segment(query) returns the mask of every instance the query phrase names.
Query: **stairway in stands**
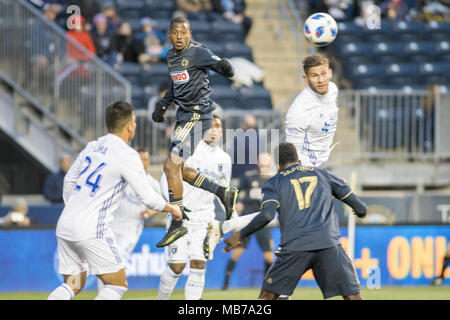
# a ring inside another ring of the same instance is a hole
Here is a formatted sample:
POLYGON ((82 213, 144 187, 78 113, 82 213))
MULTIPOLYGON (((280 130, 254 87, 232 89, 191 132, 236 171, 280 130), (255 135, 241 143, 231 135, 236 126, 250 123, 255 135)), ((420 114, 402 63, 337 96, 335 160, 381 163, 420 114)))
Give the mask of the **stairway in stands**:
POLYGON ((265 71, 264 85, 271 93, 274 109, 278 109, 281 111, 286 111, 292 101, 304 86, 303 81, 300 76, 300 62, 302 58, 297 48, 296 41, 287 21, 284 18, 278 7, 277 1, 265 0, 246 0, 247 8, 246 12, 253 20, 252 28, 246 40, 247 44, 252 47, 254 59, 255 63, 265 71))

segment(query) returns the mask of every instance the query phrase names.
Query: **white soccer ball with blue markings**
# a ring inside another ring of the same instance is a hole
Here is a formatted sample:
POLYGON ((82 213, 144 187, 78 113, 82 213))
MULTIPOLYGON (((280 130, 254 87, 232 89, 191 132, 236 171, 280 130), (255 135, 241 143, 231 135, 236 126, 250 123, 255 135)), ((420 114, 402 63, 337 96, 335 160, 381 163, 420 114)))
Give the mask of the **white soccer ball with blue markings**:
POLYGON ((331 44, 335 39, 337 35, 338 31, 337 23, 333 17, 328 14, 324 13, 315 13, 310 15, 305 22, 303 30, 306 39, 316 46, 322 47, 331 44))

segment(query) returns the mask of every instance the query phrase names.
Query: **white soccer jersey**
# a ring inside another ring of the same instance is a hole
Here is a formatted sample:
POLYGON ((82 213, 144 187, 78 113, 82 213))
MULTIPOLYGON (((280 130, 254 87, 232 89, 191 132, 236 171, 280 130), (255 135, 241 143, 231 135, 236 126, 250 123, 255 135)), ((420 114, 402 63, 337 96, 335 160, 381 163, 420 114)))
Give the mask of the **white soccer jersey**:
POLYGON ((315 92, 309 87, 305 88, 297 97, 289 109, 286 116, 286 141, 291 143, 295 146, 302 165, 318 167, 328 160, 331 152, 333 139, 336 131, 338 119, 338 109, 337 104, 338 88, 333 82, 329 82, 328 92, 323 96, 315 92))
POLYGON ((153 190, 149 183, 141 160, 138 153, 117 136, 112 134, 108 134, 89 143, 79 155, 65 176, 63 195, 65 206, 57 224, 56 235, 64 240, 77 241, 93 238, 102 238, 111 234, 110 225, 113 218, 113 212, 117 209, 124 188, 129 184, 136 194, 141 202, 151 209, 162 211, 166 204, 163 198, 153 190))
MULTIPOLYGON (((193 154, 186 160, 185 165, 193 168, 221 186, 229 186, 231 178, 231 169, 232 165, 230 156, 220 147, 210 147, 203 139, 196 148, 193 154)), ((215 208, 214 201, 215 195, 205 190, 193 186, 183 181, 183 205, 192 212, 188 213, 190 218, 189 223, 201 222, 200 223, 208 222, 215 218, 215 208)), ((165 174, 161 178, 161 190, 167 199, 168 186, 165 174)))

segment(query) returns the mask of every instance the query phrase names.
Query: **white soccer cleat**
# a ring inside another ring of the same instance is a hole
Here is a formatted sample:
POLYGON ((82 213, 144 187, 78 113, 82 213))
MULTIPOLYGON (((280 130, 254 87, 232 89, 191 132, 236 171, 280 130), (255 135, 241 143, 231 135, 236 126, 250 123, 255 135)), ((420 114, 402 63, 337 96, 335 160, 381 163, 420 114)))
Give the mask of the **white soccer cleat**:
POLYGON ((207 232, 207 234, 205 238, 203 247, 205 256, 206 259, 211 260, 213 259, 213 253, 222 235, 223 235, 221 231, 220 222, 216 220, 212 222, 208 223, 207 232))

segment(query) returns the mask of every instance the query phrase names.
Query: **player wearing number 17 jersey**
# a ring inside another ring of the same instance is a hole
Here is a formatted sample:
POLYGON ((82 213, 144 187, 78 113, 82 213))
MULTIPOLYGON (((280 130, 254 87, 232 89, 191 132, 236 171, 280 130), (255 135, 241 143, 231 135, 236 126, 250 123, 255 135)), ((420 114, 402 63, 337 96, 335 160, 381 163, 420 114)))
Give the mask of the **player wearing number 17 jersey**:
POLYGON ((259 230, 270 222, 278 211, 281 236, 280 248, 277 252, 277 258, 265 276, 262 290, 260 295, 260 299, 275 299, 280 295, 291 295, 301 277, 308 269, 312 269, 316 280, 322 292, 325 299, 335 296, 340 295, 347 299, 361 299, 360 292, 360 286, 351 261, 341 246, 339 240, 340 235, 338 222, 338 218, 333 208, 333 196, 350 206, 359 217, 363 217, 366 213, 366 207, 343 180, 326 170, 321 168, 302 166, 299 162, 295 148, 292 143, 280 143, 279 150, 279 168, 279 173, 265 182, 262 188, 263 195, 261 213, 253 219, 251 223, 239 232, 233 233, 231 237, 225 240, 227 246, 224 251, 229 251, 237 245, 246 237, 259 230))
POLYGON ((95 274, 105 285, 96 298, 104 300, 119 300, 127 290, 127 285, 123 261, 110 226, 113 219, 113 213, 117 208, 124 188, 129 184, 137 195, 141 202, 151 209, 170 212, 179 220, 182 216, 180 208, 169 204, 151 188, 146 176, 142 162, 137 152, 127 144, 134 138, 136 126, 135 117, 132 106, 125 102, 116 102, 106 108, 106 123, 109 133, 89 143, 81 152, 65 176, 64 182, 63 195, 65 206, 58 221, 56 229, 59 263, 58 272, 64 276, 64 283, 50 294, 49 300, 71 300, 84 286, 88 269, 91 274, 95 274))

